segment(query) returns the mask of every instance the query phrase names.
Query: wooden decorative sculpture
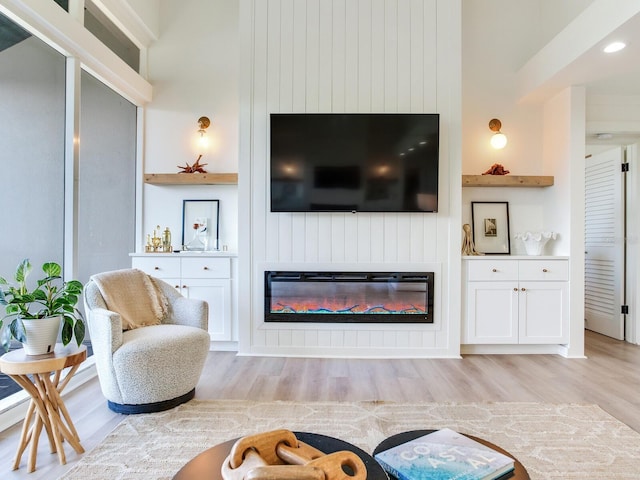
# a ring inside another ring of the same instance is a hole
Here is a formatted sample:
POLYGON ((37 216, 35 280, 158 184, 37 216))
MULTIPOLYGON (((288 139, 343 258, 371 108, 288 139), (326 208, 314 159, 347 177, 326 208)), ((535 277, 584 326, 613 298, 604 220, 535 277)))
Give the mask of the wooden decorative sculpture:
POLYGON ((205 169, 203 167, 208 164, 205 163, 201 164, 199 163, 201 158, 203 154, 199 155, 195 163, 190 166, 187 162, 186 166, 179 166, 177 167, 181 169, 184 170, 178 173, 207 173, 205 169))
POLYGON ((350 451, 339 451, 327 455, 305 443, 298 440, 293 432, 282 429, 241 438, 233 446, 230 454, 225 460, 221 470, 222 478, 226 480, 366 480, 367 474, 366 467, 361 459, 354 453, 350 451), (345 465, 352 471, 353 475, 346 474, 345 465))
POLYGON ((484 175, 505 175, 510 173, 510 171, 505 169, 503 165, 495 163, 488 170, 481 174, 484 175))
POLYGON ((483 253, 477 252, 474 245, 471 235, 471 228, 469 224, 464 224, 463 226, 464 236, 463 243, 461 251, 462 255, 483 255, 483 253))

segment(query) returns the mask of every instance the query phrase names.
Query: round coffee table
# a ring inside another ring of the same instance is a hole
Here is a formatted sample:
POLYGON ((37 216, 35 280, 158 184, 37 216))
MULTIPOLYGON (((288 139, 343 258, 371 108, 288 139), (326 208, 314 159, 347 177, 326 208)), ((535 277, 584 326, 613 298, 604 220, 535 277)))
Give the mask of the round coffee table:
POLYGON ((79 346, 57 344, 53 353, 34 356, 27 355, 24 349, 14 350, 0 357, 0 371, 8 375, 32 397, 26 415, 13 467, 14 471, 19 468, 22 455, 31 442, 31 447, 27 465, 29 473, 35 471, 37 450, 40 433, 44 427, 48 437, 52 453, 57 452, 60 464, 66 464, 66 458, 62 442, 67 441, 79 455, 84 452, 79 437, 66 407, 60 394, 81 364, 87 357, 86 345, 79 346), (62 373, 66 368, 70 368, 64 377, 62 373))
MULTIPOLYGON (((414 430, 397 434, 390 437, 381 442, 374 450, 373 455, 389 449, 433 432, 436 430, 414 430)), ((500 447, 493 444, 483 439, 473 436, 464 434, 468 437, 484 445, 497 451, 514 459, 514 465, 515 467, 513 472, 505 475, 501 478, 512 480, 530 480, 529 475, 523 465, 512 455, 500 447)), ((396 477, 389 475, 390 480, 397 480, 396 477)))
MULTIPOLYGON (((186 464, 178 471, 172 480, 222 480, 221 469, 224 461, 229 454, 237 439, 233 439, 215 446, 199 454, 186 464)), ((319 434, 303 432, 294 432, 295 436, 301 441, 327 454, 345 450, 353 452, 361 458, 367 468, 367 480, 388 480, 387 474, 373 458, 373 457, 361 449, 343 440, 319 434)))

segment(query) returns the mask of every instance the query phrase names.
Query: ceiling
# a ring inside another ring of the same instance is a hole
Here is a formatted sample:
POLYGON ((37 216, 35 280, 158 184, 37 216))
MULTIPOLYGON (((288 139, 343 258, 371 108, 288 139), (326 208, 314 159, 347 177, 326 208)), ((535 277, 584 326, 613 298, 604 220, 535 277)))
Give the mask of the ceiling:
MULTIPOLYGON (((571 30, 571 24, 567 30, 574 35, 557 36, 550 43, 554 48, 549 50, 564 51, 566 63, 540 81, 533 95, 548 95, 572 85, 582 85, 586 87, 587 101, 587 118, 589 115, 589 106, 597 106, 597 102, 604 103, 603 96, 613 96, 619 111, 627 118, 621 118, 614 122, 591 122, 587 119, 587 144, 600 145, 618 145, 638 142, 640 138, 640 122, 632 120, 640 118, 640 8, 636 7, 633 14, 613 28, 602 27, 585 21, 577 29, 571 30), (574 39, 577 44, 581 39, 576 33, 583 34, 589 46, 576 57, 571 57, 573 45, 566 46, 574 39), (614 41, 623 41, 627 47, 618 52, 609 54, 603 52, 603 47, 614 41), (598 133, 613 133, 613 138, 599 138, 598 133), (633 105, 637 105, 638 113, 632 112, 633 105)), ((556 59, 547 51, 547 56, 542 59, 551 65, 556 59)))
POLYGON ((605 40, 592 48, 580 59, 580 63, 589 67, 581 66, 584 71, 584 79, 589 95, 595 94, 640 95, 640 14, 638 14, 607 36, 605 40), (624 42, 627 46, 619 52, 608 54, 601 51, 604 45, 616 40, 624 42))

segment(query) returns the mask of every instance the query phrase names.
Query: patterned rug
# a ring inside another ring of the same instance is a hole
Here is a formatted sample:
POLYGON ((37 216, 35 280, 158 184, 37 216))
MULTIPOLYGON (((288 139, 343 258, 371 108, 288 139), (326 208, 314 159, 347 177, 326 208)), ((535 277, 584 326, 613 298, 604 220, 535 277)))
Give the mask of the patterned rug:
POLYGON ((547 480, 580 480, 609 478, 619 480, 640 478, 640 434, 613 418, 596 405, 520 403, 484 403, 458 404, 365 402, 283 402, 205 401, 194 400, 167 412, 127 417, 107 438, 60 479, 69 480, 102 480, 106 478, 128 480, 170 479, 189 460, 204 450, 224 441, 245 435, 282 428, 294 431, 308 431, 340 438, 371 452, 385 437, 409 430, 447 427, 485 439, 505 449, 521 461, 532 479, 547 480))

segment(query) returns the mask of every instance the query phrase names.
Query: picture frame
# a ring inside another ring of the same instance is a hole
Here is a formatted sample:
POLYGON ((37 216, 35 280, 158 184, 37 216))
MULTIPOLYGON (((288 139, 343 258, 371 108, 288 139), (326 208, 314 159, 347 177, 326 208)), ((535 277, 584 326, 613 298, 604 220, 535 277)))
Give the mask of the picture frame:
POLYGON ((471 202, 473 239, 474 245, 478 253, 501 255, 510 255, 510 238, 509 215, 508 202, 496 202, 471 202))
POLYGON ((183 200, 183 208, 181 249, 184 251, 210 251, 219 249, 219 200, 199 200, 183 200))

